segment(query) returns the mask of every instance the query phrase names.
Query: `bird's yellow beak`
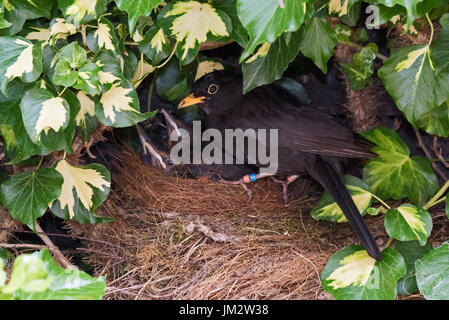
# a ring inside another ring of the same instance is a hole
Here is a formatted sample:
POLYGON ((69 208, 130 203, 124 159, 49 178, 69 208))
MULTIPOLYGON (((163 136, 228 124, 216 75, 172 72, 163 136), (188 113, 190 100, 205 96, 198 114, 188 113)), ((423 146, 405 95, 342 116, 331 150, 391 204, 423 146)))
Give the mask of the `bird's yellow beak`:
POLYGON ((206 98, 205 96, 197 97, 196 97, 192 94, 191 94, 185 98, 179 103, 178 107, 179 109, 188 107, 196 104, 203 103, 206 98))

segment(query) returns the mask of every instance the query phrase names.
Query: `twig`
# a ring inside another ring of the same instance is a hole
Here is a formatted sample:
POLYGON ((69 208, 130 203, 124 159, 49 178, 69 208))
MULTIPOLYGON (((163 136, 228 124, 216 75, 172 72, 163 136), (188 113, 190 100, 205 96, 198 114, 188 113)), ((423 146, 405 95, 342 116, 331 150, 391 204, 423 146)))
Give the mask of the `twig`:
POLYGON ((23 243, 18 244, 0 243, 0 247, 12 249, 18 249, 25 248, 39 250, 46 248, 48 247, 44 245, 29 244, 23 243))
MULTIPOLYGON (((418 129, 414 128, 415 134, 418 140, 419 146, 423 151, 428 159, 430 160, 433 158, 431 154, 425 145, 422 138, 421 134, 420 134, 418 129)), ((446 181, 448 180, 447 176, 445 174, 439 167, 437 163, 431 161, 432 166, 435 171, 446 181)))
POLYGON ((444 158, 442 154, 442 150, 440 147, 438 150, 438 137, 436 136, 434 136, 433 145, 433 149, 434 153, 441 162, 446 168, 449 168, 449 164, 444 158))
POLYGON ((37 234, 42 240, 46 245, 55 258, 63 267, 73 269, 79 269, 72 264, 71 264, 69 260, 65 257, 59 249, 51 240, 38 223, 36 220, 35 225, 37 233, 37 234))

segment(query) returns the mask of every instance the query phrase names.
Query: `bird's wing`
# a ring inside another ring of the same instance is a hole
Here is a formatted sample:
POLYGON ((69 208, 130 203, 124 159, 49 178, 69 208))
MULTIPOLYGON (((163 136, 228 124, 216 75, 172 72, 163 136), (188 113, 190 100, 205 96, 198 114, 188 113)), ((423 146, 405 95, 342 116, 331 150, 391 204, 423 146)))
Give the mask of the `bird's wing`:
POLYGON ((233 128, 238 128, 245 130, 250 128, 255 129, 278 129, 278 144, 280 148, 290 148, 305 152, 328 156, 347 157, 357 158, 370 157, 375 155, 368 150, 365 140, 327 115, 312 107, 304 107, 296 108, 281 101, 279 105, 272 105, 275 103, 267 97, 256 95, 251 99, 243 99, 240 105, 234 108, 231 113, 213 121, 210 127, 233 128))

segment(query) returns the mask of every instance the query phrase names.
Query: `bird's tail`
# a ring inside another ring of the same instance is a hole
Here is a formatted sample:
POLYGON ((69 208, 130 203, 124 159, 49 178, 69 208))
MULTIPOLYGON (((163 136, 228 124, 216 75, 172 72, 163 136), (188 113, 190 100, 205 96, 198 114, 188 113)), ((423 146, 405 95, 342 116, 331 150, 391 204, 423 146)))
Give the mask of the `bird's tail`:
POLYGON ((381 253, 377 244, 364 222, 362 217, 349 192, 339 175, 330 163, 317 156, 316 160, 313 164, 309 164, 307 169, 310 175, 314 177, 331 195, 342 210, 350 224, 357 234, 365 248, 370 256, 379 261, 381 260, 381 253))

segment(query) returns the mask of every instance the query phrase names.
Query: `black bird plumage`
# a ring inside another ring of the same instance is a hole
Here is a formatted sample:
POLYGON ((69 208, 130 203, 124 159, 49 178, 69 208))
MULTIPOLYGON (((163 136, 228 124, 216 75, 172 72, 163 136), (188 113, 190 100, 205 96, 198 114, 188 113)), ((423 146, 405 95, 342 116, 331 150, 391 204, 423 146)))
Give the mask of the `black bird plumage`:
POLYGON ((242 91, 243 81, 240 74, 227 71, 215 71, 199 79, 193 86, 192 95, 181 102, 180 106, 197 102, 201 102, 201 107, 206 115, 206 127, 219 129, 222 133, 226 129, 278 129, 278 169, 277 174, 281 176, 296 175, 306 172, 318 181, 331 195, 340 207, 371 257, 381 260, 381 253, 374 239, 370 233, 340 176, 342 158, 367 158, 376 156, 369 151, 370 142, 346 127, 338 123, 335 119, 311 106, 301 106, 299 101, 287 91, 275 85, 267 85, 259 87, 244 95, 242 91))

